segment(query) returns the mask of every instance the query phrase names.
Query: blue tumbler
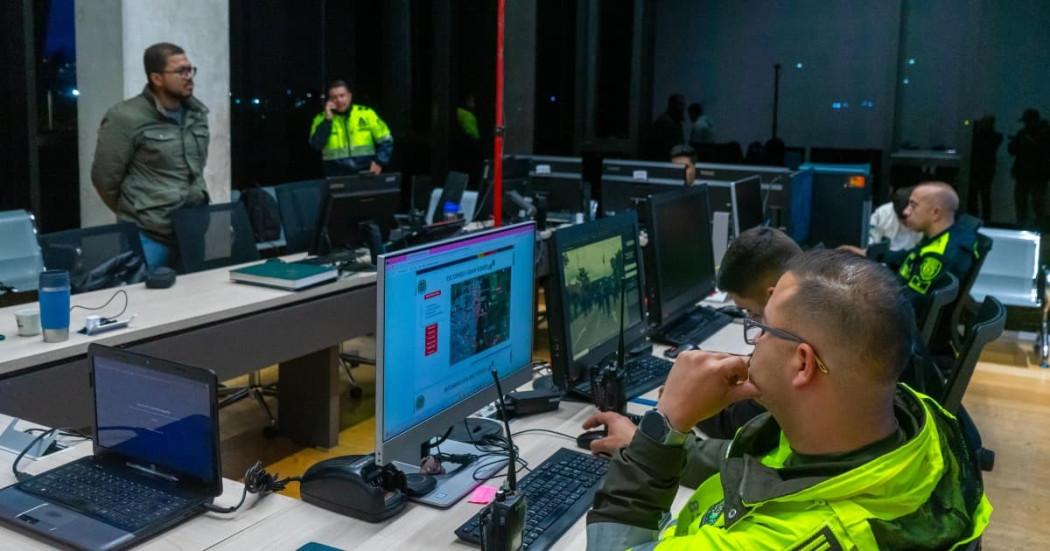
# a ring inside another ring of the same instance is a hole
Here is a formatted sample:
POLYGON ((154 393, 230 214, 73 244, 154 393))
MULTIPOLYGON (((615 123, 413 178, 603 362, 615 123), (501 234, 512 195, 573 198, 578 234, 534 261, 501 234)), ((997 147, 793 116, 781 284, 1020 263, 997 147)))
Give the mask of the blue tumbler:
POLYGON ((40 311, 40 321, 42 329, 44 342, 58 342, 67 340, 69 335, 70 315, 70 277, 67 270, 45 270, 40 275, 38 288, 40 311))

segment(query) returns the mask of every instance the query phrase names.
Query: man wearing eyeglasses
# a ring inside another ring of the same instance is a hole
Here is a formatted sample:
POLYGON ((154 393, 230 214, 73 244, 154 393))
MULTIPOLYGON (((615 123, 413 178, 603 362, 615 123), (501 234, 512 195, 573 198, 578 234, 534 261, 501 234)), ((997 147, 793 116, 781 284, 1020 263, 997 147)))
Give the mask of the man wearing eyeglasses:
POLYGON ((914 315, 893 272, 870 260, 843 251, 815 250, 794 258, 774 288, 762 322, 746 321, 744 338, 755 347, 750 358, 695 351, 678 356, 657 407, 645 415, 631 444, 614 455, 588 520, 588 549, 945 549, 977 539, 988 523, 992 508, 983 492, 980 476, 954 417, 930 398, 896 383, 908 359, 915 331, 914 315), (769 410, 742 427, 732 440, 698 440, 689 433, 695 423, 733 402, 754 397, 769 410), (668 514, 680 483, 701 482, 676 518, 668 514))
POLYGON ((146 48, 143 57, 147 83, 141 94, 117 104, 107 111, 100 126, 91 175, 92 181, 101 199, 121 220, 134 223, 138 226, 147 265, 151 268, 176 265, 175 239, 171 224, 171 213, 180 207, 207 204, 209 200, 203 173, 207 159, 210 136, 207 118, 208 109, 193 96, 196 67, 192 66, 182 47, 168 43, 159 43, 146 48))

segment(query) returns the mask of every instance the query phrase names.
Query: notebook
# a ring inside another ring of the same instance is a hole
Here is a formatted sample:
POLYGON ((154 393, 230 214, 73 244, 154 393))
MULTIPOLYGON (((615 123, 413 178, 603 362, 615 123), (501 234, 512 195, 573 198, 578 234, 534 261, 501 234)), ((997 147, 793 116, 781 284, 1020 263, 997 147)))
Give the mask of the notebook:
POLYGON ((270 260, 259 264, 236 269, 230 271, 230 280, 238 282, 247 283, 291 290, 297 290, 333 280, 338 277, 338 271, 335 267, 324 265, 314 265, 299 263, 288 263, 278 260, 270 260))

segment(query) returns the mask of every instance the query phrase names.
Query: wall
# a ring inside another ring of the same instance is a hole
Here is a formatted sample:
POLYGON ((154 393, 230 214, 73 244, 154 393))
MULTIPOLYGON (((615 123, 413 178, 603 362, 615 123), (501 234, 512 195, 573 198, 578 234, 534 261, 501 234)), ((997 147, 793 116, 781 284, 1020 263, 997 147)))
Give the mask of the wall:
POLYGON ((213 202, 228 201, 230 188, 229 27, 229 0, 199 0, 191 6, 157 0, 93 0, 76 3, 76 35, 79 101, 78 110, 81 213, 82 227, 111 223, 115 218, 97 197, 90 180, 90 170, 94 155, 98 128, 105 111, 115 103, 140 93, 145 83, 141 54, 149 44, 165 41, 183 46, 192 64, 200 68, 195 80, 195 95, 208 107, 211 139, 205 176, 213 202))
POLYGON ((697 2, 693 0, 660 0, 656 3, 653 102, 654 116, 663 112, 669 94, 683 92, 689 102, 701 101, 714 123, 716 141, 738 141, 745 146, 751 141, 768 139, 771 134, 774 63, 782 64, 779 136, 788 144, 884 149, 892 138, 895 68, 897 62, 901 6, 900 0, 875 2, 750 0, 734 2, 697 2), (842 102, 840 109, 833 109, 834 102, 842 102))

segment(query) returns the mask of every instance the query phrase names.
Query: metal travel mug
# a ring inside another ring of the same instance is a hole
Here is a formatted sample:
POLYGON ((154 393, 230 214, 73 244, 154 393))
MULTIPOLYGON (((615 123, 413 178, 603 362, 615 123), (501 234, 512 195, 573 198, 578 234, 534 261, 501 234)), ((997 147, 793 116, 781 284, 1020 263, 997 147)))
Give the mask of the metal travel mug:
POLYGON ((44 342, 59 342, 67 340, 69 335, 70 313, 70 277, 67 270, 46 270, 40 274, 38 291, 40 308, 40 321, 42 329, 44 342))

